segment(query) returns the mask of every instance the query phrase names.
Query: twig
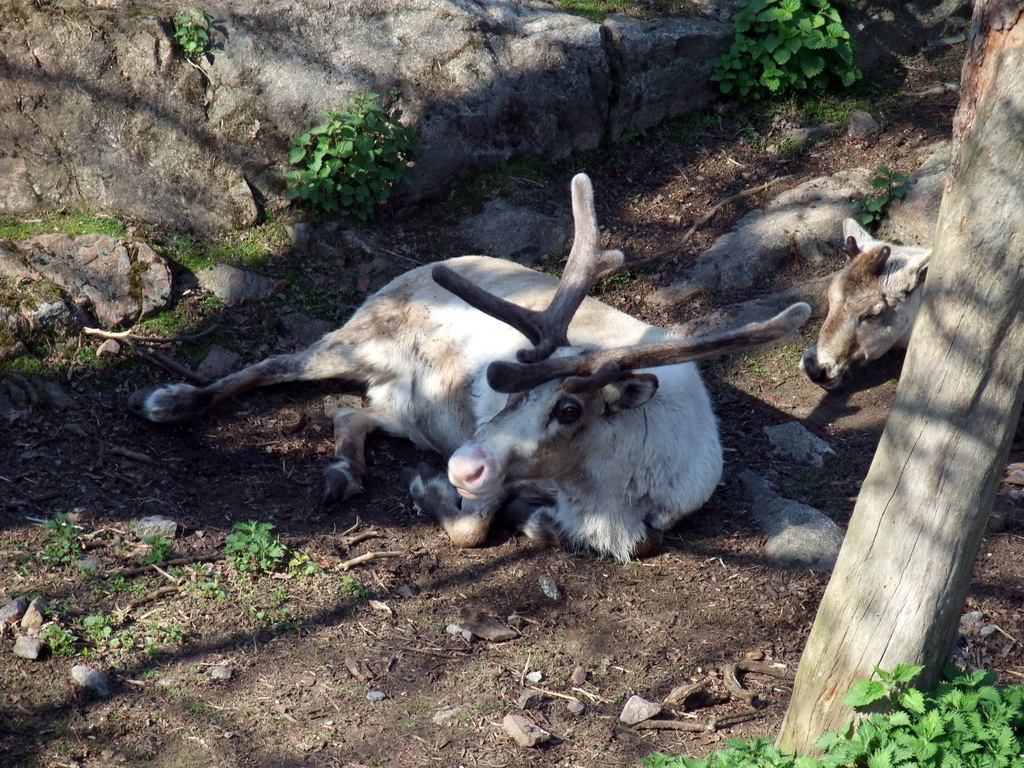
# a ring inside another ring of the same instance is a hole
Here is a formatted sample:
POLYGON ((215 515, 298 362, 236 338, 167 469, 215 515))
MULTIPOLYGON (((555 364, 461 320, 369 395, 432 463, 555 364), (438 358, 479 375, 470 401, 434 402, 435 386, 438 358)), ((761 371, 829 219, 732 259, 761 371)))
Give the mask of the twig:
POLYGON ((550 696, 570 701, 580 701, 576 697, 554 691, 536 686, 529 686, 530 689, 544 694, 550 696))
POLYGON ((452 653, 461 654, 469 653, 469 649, 459 648, 429 649, 419 648, 411 646, 404 646, 400 649, 402 650, 449 659, 455 659, 460 657, 451 655, 452 653))
POLYGON ((377 559, 403 556, 407 553, 403 551, 378 551, 374 552, 365 553, 339 564, 339 568, 344 571, 347 571, 354 566, 377 559))
POLYGON ((739 681, 737 676, 738 664, 732 663, 722 667, 724 685, 730 694, 746 703, 748 707, 752 705, 756 695, 745 689, 739 681))
POLYGON ((127 613, 144 604, 160 598, 166 595, 175 594, 179 594, 184 591, 182 587, 174 586, 166 586, 157 589, 138 599, 129 603, 127 607, 119 611, 122 620, 127 613))
MULTIPOLYGON (((198 555, 173 559, 165 561, 163 565, 167 567, 172 567, 182 565, 186 565, 199 562, 208 562, 216 560, 220 558, 222 554, 215 552, 209 552, 198 555)), ((151 565, 136 567, 125 567, 111 570, 105 573, 111 575, 133 576, 150 572, 151 565)))
POLYGON ((193 371, 183 366, 172 359, 161 353, 152 353, 143 349, 137 341, 129 340, 129 344, 136 353, 145 359, 162 367, 174 374, 201 386, 204 386, 209 383, 209 378, 203 375, 193 371))
POLYGON ((81 330, 86 334, 109 339, 134 341, 142 343, 159 345, 196 340, 209 334, 219 326, 216 322, 206 329, 195 334, 170 337, 152 337, 139 335, 129 331, 114 332, 92 327, 85 327, 81 330))
POLYGON ((150 456, 121 446, 109 446, 108 451, 113 454, 119 455, 126 458, 143 463, 151 464, 155 462, 150 456))

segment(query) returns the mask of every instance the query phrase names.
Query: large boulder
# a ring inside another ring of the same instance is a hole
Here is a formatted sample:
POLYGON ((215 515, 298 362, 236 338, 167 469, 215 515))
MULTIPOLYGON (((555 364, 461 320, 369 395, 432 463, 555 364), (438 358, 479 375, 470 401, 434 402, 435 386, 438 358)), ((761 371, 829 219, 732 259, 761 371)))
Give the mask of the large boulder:
POLYGON ((343 108, 353 94, 381 93, 386 107, 417 128, 423 145, 407 184, 397 192, 408 202, 438 193, 477 170, 529 154, 556 159, 616 137, 626 126, 644 127, 710 101, 716 95, 707 79, 714 57, 727 47, 731 26, 712 18, 669 19, 655 24, 618 16, 598 25, 540 0, 465 2, 457 0, 345 0, 213 2, 204 6, 216 19, 215 50, 196 67, 175 49, 171 19, 186 6, 160 0, 142 6, 122 0, 68 0, 58 3, 0 2, 0 201, 0 213, 19 213, 67 205, 210 232, 253 223, 262 204, 281 196, 291 140, 320 122, 319 112, 343 108))

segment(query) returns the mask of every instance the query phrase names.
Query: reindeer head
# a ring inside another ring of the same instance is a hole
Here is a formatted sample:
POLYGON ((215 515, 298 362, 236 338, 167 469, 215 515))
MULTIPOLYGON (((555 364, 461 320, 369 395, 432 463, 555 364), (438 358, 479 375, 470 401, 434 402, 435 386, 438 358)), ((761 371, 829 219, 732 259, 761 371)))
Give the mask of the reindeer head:
POLYGON ((570 322, 601 273, 624 262, 620 251, 601 250, 590 179, 581 173, 571 183, 576 238, 563 275, 549 307, 542 311, 528 310, 487 292, 442 265, 433 269, 435 281, 481 311, 507 323, 525 335, 534 346, 517 353, 518 361, 500 361, 489 364, 487 380, 493 390, 511 394, 505 407, 449 458, 449 480, 466 499, 495 494, 507 480, 533 480, 567 476, 585 460, 587 435, 611 434, 611 425, 624 414, 636 411, 651 402, 658 388, 658 377, 642 369, 672 365, 742 350, 781 339, 799 327, 811 314, 808 304, 796 304, 769 321, 705 337, 615 348, 572 347, 567 339, 570 322))
POLYGON ((895 346, 906 346, 920 305, 921 291, 931 253, 930 248, 889 245, 872 237, 851 218, 843 224, 845 250, 849 259, 847 265, 832 279, 828 291, 829 310, 816 343, 805 352, 800 367, 812 381, 829 390, 839 387, 848 372, 880 357, 895 346))

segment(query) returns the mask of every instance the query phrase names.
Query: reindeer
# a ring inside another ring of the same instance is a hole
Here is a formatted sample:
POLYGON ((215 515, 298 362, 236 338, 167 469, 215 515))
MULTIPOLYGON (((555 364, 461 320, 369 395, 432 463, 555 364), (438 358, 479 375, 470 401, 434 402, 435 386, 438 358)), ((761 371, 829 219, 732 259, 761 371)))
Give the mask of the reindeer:
POLYGON ((415 506, 436 518, 457 547, 482 546, 499 511, 532 539, 627 560, 657 551, 665 530, 707 501, 722 475, 722 451, 708 395, 693 361, 778 341, 807 321, 811 307, 798 303, 768 321, 689 340, 644 323, 585 295, 602 272, 624 263, 621 251, 601 250, 590 179, 581 173, 572 180, 571 191, 575 228, 574 243, 561 280, 500 259, 469 255, 413 269, 370 296, 343 327, 327 334, 302 352, 273 356, 200 388, 182 383, 136 391, 128 401, 133 413, 155 422, 173 422, 194 417, 220 401, 255 387, 294 381, 341 379, 363 386, 368 407, 339 410, 334 418, 335 453, 326 473, 325 500, 343 500, 362 490, 365 437, 376 428, 448 457, 446 476, 423 464, 407 478, 415 506))
POLYGON ((829 310, 817 340, 802 356, 800 367, 813 382, 828 390, 839 388, 848 372, 880 357, 894 347, 907 347, 921 302, 922 290, 932 249, 918 246, 900 246, 887 244, 872 237, 853 219, 846 219, 843 224, 844 248, 849 258, 847 265, 834 276, 828 289, 829 310))

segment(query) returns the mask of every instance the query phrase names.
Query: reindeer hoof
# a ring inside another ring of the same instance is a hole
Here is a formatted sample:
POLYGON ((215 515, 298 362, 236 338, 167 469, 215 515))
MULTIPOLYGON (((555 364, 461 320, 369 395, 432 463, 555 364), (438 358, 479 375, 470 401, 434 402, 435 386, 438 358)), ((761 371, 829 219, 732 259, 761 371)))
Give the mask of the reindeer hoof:
POLYGON ((322 503, 330 503, 343 501, 361 492, 363 488, 361 481, 352 474, 347 461, 340 461, 329 466, 325 474, 325 486, 322 497, 322 503))
POLYGON ((651 556, 658 552, 662 545, 664 537, 664 532, 660 530, 647 526, 648 531, 647 536, 636 543, 634 551, 634 556, 638 558, 643 558, 651 556))

